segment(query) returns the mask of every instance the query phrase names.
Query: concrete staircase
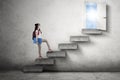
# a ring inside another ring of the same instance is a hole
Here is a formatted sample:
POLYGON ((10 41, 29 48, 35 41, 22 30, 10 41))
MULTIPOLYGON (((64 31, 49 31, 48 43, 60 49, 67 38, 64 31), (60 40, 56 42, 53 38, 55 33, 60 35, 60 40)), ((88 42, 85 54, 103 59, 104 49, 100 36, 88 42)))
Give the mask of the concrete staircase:
POLYGON ((35 64, 34 65, 24 66, 23 68, 23 72, 41 72, 45 71, 45 69, 46 67, 51 67, 49 68, 51 72, 53 69, 54 71, 54 68, 56 64, 58 58, 66 59, 64 58, 68 57, 65 55, 67 55, 66 50, 77 50, 78 48, 78 43, 85 43, 90 41, 89 36, 90 35, 101 35, 102 33, 102 31, 97 29, 82 29, 82 33, 85 34, 87 34, 87 36, 82 36, 84 35, 80 36, 70 36, 70 43, 64 43, 58 44, 58 49, 59 47, 60 51, 47 52, 47 57, 49 58, 39 59, 41 60, 37 59, 35 60, 35 64))

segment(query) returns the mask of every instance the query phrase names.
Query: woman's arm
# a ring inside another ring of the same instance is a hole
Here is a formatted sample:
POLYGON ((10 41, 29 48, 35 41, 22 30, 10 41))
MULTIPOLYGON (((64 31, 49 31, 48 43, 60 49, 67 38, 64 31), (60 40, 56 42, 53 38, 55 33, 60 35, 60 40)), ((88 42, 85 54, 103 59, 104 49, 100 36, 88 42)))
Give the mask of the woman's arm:
POLYGON ((37 40, 38 38, 38 30, 36 30, 35 33, 37 40))

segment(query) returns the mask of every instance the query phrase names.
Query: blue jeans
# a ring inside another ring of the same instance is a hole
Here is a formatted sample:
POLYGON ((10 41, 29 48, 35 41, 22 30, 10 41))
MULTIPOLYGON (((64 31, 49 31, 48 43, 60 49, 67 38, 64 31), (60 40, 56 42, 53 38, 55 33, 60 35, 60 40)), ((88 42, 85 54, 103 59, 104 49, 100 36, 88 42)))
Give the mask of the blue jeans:
POLYGON ((42 38, 33 38, 33 43, 37 44, 35 43, 39 42, 37 43, 40 44, 42 43, 42 38), (37 40, 37 39, 38 39, 39 40, 37 40))

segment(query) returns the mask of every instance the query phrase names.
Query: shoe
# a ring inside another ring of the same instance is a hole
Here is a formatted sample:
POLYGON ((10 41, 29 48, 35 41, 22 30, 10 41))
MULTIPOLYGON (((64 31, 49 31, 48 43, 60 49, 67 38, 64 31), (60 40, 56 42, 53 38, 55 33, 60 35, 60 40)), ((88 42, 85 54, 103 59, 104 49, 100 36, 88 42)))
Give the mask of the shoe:
POLYGON ((42 55, 41 57, 40 55, 38 59, 42 59, 42 55))
POLYGON ((47 52, 49 53, 53 52, 51 49, 47 52))

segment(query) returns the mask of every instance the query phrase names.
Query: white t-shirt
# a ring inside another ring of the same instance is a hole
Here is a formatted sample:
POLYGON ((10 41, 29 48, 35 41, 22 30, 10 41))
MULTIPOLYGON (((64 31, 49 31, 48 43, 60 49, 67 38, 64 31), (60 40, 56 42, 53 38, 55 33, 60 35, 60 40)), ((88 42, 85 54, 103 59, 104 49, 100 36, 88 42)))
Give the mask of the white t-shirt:
POLYGON ((42 38, 42 35, 40 31, 37 30, 35 31, 38 36, 38 38, 42 38), (38 33, 39 33, 39 34, 38 35, 38 33))

